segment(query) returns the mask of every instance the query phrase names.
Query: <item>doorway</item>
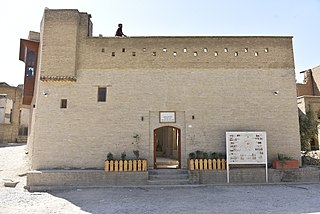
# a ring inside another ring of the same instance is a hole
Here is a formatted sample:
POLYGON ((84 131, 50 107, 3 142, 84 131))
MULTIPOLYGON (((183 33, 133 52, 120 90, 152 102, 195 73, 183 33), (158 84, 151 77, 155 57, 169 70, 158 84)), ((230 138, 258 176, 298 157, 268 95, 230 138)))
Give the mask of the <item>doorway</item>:
POLYGON ((180 168, 181 166, 181 140, 180 129, 170 126, 165 126, 154 130, 154 168, 180 168))

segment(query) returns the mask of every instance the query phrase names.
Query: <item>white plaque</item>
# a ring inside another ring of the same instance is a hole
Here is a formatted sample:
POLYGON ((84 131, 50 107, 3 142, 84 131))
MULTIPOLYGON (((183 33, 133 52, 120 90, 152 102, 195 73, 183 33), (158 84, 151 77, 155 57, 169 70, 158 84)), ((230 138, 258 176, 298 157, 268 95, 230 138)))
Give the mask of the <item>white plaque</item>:
POLYGON ((263 164, 267 162, 266 139, 266 132, 226 132, 227 152, 227 161, 231 164, 263 164))
POLYGON ((176 121, 175 112, 160 112, 160 123, 175 123, 176 121))

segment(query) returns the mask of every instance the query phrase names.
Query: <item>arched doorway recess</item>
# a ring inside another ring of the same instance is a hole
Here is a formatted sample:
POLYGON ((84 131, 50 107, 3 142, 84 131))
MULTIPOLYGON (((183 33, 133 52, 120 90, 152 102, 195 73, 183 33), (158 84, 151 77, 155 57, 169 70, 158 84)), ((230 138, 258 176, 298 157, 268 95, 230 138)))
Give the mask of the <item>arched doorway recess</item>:
POLYGON ((180 129, 172 126, 166 126, 155 129, 154 130, 154 168, 180 168, 181 166, 181 133, 180 129))

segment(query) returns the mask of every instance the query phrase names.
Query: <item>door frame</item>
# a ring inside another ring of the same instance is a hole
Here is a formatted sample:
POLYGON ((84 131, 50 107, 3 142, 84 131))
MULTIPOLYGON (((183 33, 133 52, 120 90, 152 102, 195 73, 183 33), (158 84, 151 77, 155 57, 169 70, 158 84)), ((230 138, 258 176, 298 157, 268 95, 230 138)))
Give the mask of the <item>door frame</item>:
POLYGON ((156 131, 163 128, 173 128, 177 130, 177 133, 179 137, 178 138, 178 147, 177 145, 178 152, 177 150, 178 154, 178 160, 179 164, 177 168, 181 169, 181 129, 174 126, 163 126, 159 127, 155 129, 154 128, 153 134, 154 132, 154 141, 153 139, 154 143, 153 142, 154 150, 154 169, 157 169, 156 160, 157 155, 156 154, 156 131))

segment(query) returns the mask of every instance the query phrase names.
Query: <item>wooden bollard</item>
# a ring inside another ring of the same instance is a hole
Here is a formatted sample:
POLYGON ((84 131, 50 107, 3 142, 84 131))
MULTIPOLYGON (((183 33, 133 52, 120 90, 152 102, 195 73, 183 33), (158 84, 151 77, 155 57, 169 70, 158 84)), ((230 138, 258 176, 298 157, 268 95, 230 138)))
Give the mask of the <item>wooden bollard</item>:
POLYGON ((195 167, 195 170, 198 170, 199 168, 199 163, 198 159, 195 159, 195 165, 194 163, 195 167))
POLYGON ((216 170, 217 168, 217 163, 216 159, 213 159, 213 170, 216 170))
POLYGON ((142 171, 147 171, 147 160, 143 160, 142 163, 142 171))
POLYGON ((123 161, 121 159, 119 162, 119 171, 123 171, 123 161))
POLYGON ((110 160, 110 166, 109 170, 110 172, 114 171, 114 161, 112 160, 110 160))
POLYGON ((141 171, 142 167, 142 161, 140 160, 138 160, 138 167, 137 171, 141 171))
POLYGON ((199 162, 199 169, 202 170, 203 168, 203 159, 200 159, 199 162))
POLYGON ((132 160, 128 160, 130 161, 127 163, 129 163, 128 170, 128 171, 132 171, 132 160))
POLYGON ((192 159, 190 160, 189 161, 189 168, 190 170, 194 170, 194 160, 192 159))
POLYGON ((208 160, 206 159, 204 159, 204 164, 203 162, 204 166, 203 169, 206 170, 208 169, 208 160))
POLYGON ((221 161, 222 160, 218 159, 217 164, 218 165, 217 168, 219 170, 221 170, 221 161))
POLYGON ((123 171, 127 171, 128 169, 128 161, 126 159, 123 164, 124 164, 123 167, 123 171))
POLYGON ((120 171, 118 170, 119 166, 119 161, 117 159, 114 163, 114 171, 120 171))
POLYGON ((109 161, 107 159, 105 162, 105 172, 108 172, 109 170, 109 161))
POLYGON ((137 171, 137 160, 133 160, 133 171, 137 171))
POLYGON ((225 167, 226 165, 225 159, 222 159, 222 165, 221 169, 224 170, 227 168, 225 167))
POLYGON ((212 159, 209 159, 208 162, 208 169, 211 170, 212 170, 212 159))

